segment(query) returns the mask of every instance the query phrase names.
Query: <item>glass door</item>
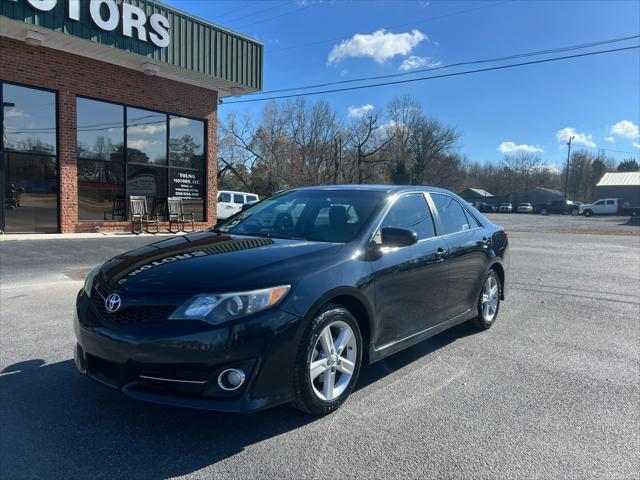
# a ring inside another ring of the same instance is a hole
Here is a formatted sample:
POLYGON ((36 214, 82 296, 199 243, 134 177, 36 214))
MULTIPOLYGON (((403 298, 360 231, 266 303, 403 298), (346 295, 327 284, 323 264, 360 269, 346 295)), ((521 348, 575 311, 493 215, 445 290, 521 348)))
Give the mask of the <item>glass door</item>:
POLYGON ((2 177, 2 215, 0 219, 0 229, 7 233, 58 232, 58 173, 57 148, 56 94, 49 91, 4 83, 1 85, 2 113, 2 142, 0 153, 0 173, 2 177))

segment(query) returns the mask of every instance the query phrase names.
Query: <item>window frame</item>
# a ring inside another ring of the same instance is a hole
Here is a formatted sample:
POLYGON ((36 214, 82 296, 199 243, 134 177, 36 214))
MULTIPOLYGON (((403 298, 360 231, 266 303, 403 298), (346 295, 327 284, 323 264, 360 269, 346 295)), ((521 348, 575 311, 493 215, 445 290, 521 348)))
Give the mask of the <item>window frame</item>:
MULTIPOLYGON (((170 123, 171 117, 179 117, 204 123, 203 124, 203 157, 204 165, 202 182, 204 195, 202 199, 203 205, 203 222, 208 222, 209 218, 209 214, 207 206, 209 193, 208 188, 208 178, 209 156, 208 151, 209 141, 208 137, 209 121, 207 118, 199 118, 174 112, 154 109, 139 105, 113 101, 100 98, 83 95, 75 95, 76 101, 75 106, 77 119, 77 108, 78 104, 77 99, 83 99, 106 103, 123 107, 123 138, 124 186, 125 208, 125 223, 129 217, 129 203, 127 200, 129 196, 128 185, 128 156, 127 152, 128 148, 127 144, 128 140, 127 109, 132 108, 144 110, 154 113, 164 115, 166 123, 166 165, 153 165, 154 167, 167 168, 167 179, 166 186, 168 197, 170 190, 170 164, 169 155, 170 123)), ((78 219, 78 223, 99 223, 112 222, 112 220, 82 220, 78 219)), ((81 159, 86 160, 97 160, 78 156, 76 151, 76 162, 81 159)), ((77 121, 76 119, 75 134, 75 138, 77 143, 77 121)), ((110 160, 98 160, 96 161, 108 161, 110 160)))
MULTIPOLYGON (((0 142, 4 135, 4 92, 3 85, 7 84, 51 93, 54 95, 55 107, 55 146, 56 150, 55 155, 42 155, 55 158, 56 164, 56 186, 57 200, 56 205, 57 209, 56 216, 56 232, 60 232, 61 218, 61 205, 60 182, 61 171, 60 166, 60 126, 59 91, 52 89, 19 82, 11 81, 0 78, 0 105, 2 105, 0 112, 0 142)), ((0 173, 3 181, 0 181, 0 233, 5 233, 5 216, 4 212, 5 204, 4 177, 5 173, 5 154, 8 152, 20 153, 13 150, 5 150, 3 143, 0 143, 0 173)))

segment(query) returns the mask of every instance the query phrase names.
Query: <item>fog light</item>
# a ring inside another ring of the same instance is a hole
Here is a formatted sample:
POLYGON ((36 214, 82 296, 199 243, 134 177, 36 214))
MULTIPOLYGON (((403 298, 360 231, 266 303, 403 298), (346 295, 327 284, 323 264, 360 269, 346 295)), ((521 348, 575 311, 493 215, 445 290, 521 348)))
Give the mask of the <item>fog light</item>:
POLYGON ((230 391, 235 390, 241 387, 245 380, 245 373, 241 370, 231 368, 233 369, 227 369, 221 372, 218 377, 218 384, 220 388, 226 391, 230 391))

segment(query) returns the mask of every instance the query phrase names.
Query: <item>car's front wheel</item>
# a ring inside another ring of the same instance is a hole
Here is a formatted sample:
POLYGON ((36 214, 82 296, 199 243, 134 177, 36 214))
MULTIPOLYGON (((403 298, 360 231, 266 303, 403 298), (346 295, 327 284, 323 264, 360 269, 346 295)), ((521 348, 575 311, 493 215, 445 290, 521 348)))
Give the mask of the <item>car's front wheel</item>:
POLYGON ((337 409, 346 399, 353 389, 357 380, 362 360, 362 336, 357 322, 348 310, 340 306, 328 305, 310 323, 300 343, 294 371, 294 397, 293 406, 308 413, 319 415, 327 414, 337 409))
POLYGON ((591 217, 593 213, 591 210, 587 209, 588 210, 585 210, 583 214, 584 214, 585 217, 591 217))
POLYGON ((501 295, 501 283, 500 278, 495 270, 491 270, 487 273, 478 302, 478 315, 472 320, 472 324, 477 328, 482 330, 490 328, 494 323, 499 311, 501 295))

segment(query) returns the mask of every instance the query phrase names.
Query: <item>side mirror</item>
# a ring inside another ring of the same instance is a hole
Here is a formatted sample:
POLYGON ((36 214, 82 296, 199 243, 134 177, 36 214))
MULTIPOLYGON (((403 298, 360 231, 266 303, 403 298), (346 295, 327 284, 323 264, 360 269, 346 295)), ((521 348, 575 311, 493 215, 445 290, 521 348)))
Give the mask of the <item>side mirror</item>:
POLYGON ((408 229, 390 227, 386 227, 381 229, 381 241, 383 247, 404 247, 413 245, 417 243, 418 239, 416 232, 408 229))

